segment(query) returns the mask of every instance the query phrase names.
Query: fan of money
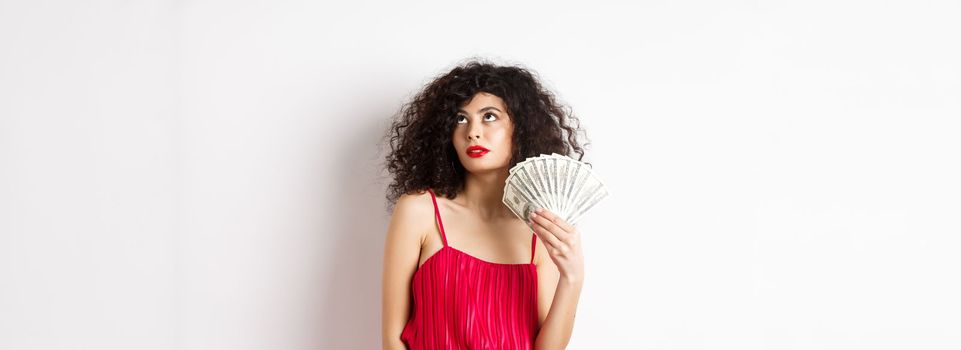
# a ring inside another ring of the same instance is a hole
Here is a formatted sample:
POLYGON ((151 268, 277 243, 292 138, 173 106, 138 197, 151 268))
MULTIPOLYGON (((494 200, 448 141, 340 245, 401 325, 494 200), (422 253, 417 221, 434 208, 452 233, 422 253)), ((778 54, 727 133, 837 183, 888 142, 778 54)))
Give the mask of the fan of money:
POLYGON ((606 188, 592 170, 590 165, 560 154, 553 153, 528 158, 511 168, 505 184, 502 202, 516 215, 530 227, 529 216, 531 212, 539 208, 544 208, 559 216, 569 224, 575 225, 589 209, 608 196, 606 188))

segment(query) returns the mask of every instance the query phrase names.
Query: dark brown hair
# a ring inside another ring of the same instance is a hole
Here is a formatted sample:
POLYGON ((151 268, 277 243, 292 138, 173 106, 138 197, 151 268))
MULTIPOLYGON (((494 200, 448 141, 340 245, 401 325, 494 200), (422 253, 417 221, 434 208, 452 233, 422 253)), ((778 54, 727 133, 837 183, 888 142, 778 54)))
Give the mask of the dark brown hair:
POLYGON ((390 147, 386 160, 386 169, 393 177, 387 191, 388 209, 392 207, 402 194, 419 192, 431 187, 437 195, 453 198, 463 189, 466 171, 458 158, 452 142, 452 135, 458 110, 478 92, 486 92, 500 97, 505 103, 514 126, 512 141, 514 150, 510 163, 511 167, 529 157, 553 153, 563 154, 579 160, 583 160, 584 148, 578 142, 579 122, 567 106, 561 104, 553 94, 545 89, 530 70, 516 66, 501 66, 477 59, 471 59, 434 79, 410 101, 404 104, 393 121, 385 138, 390 147))

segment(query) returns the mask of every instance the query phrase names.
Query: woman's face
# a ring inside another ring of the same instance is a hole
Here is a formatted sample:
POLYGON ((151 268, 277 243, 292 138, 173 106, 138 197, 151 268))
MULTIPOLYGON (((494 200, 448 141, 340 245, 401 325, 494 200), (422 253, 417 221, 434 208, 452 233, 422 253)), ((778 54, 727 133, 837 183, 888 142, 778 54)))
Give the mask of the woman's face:
POLYGON ((455 118, 457 123, 454 129, 452 139, 458 157, 465 168, 472 173, 478 173, 506 169, 510 163, 512 152, 513 121, 510 116, 506 113, 507 109, 503 100, 498 96, 484 92, 479 92, 472 97, 467 104, 463 105, 455 118), (477 146, 481 147, 482 151, 476 152, 477 146))

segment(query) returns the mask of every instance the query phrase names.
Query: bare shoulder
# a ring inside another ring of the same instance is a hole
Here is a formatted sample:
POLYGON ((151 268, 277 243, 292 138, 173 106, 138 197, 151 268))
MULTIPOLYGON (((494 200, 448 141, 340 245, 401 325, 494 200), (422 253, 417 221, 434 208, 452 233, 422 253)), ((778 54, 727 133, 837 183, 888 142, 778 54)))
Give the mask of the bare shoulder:
MULTIPOLYGON (((412 214, 422 214, 424 211, 433 214, 433 206, 430 194, 426 191, 403 194, 398 198, 394 208, 394 215, 399 215, 406 216, 412 214)), ((429 219, 432 216, 428 216, 429 219)))
POLYGON ((416 238, 418 242, 422 242, 431 228, 433 216, 433 206, 430 196, 430 194, 426 191, 403 194, 399 197, 395 204, 391 218, 391 231, 401 236, 406 240, 414 239, 416 238))

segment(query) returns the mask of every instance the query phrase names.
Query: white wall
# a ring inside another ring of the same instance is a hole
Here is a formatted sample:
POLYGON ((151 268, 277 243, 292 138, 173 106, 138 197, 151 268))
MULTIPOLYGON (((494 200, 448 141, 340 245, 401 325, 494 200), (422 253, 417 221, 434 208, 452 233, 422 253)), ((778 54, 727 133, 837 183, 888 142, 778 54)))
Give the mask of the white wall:
POLYGON ((0 1, 0 349, 170 349, 176 346, 177 305, 175 296, 177 255, 181 245, 180 202, 185 192, 177 173, 183 160, 178 147, 177 81, 176 24, 169 4, 102 3, 11 1, 0 1))
POLYGON ((0 349, 371 349, 380 347, 380 264, 387 219, 379 143, 391 116, 421 85, 462 59, 476 55, 532 67, 580 116, 592 141, 588 158, 614 194, 582 223, 588 273, 570 349, 945 349, 961 347, 960 220, 961 47, 956 44, 961 7, 954 1, 694 2, 595 2, 590 7, 548 3, 331 3, 282 1, 0 2, 0 349))

